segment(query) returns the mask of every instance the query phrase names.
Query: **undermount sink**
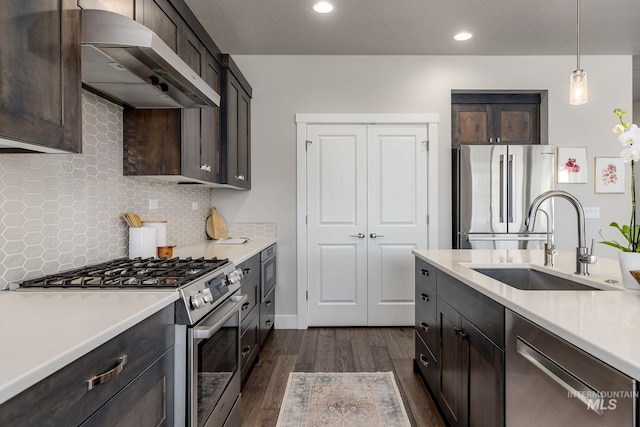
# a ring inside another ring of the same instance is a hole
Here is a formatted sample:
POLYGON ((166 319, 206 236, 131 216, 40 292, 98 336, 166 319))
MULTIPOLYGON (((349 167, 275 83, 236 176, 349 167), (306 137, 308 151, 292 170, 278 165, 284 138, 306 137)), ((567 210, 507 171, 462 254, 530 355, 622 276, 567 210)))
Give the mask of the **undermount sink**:
POLYGON ((602 290, 584 284, 529 268, 473 268, 473 270, 515 288, 522 290, 539 290, 543 291, 560 290, 582 290, 587 291, 602 290))

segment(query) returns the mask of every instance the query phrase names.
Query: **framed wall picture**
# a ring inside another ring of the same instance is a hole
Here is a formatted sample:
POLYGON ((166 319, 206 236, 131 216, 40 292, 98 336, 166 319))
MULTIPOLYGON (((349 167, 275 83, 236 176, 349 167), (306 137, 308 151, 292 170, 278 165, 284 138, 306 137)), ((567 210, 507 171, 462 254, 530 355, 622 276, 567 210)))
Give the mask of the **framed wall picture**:
POLYGON ((619 157, 594 157, 594 189, 595 193, 625 193, 625 165, 623 160, 619 157))
POLYGON ((586 147, 557 147, 557 179, 558 183, 587 183, 587 160, 586 147))

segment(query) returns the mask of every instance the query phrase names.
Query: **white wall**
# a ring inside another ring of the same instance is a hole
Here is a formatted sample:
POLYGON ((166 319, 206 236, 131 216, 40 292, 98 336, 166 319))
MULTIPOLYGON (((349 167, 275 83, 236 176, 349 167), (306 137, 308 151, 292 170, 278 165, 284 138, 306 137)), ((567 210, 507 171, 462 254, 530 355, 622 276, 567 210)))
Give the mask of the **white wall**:
MULTIPOLYGON (((222 215, 230 222, 277 222, 279 266, 276 314, 294 316, 296 312, 296 192, 295 113, 439 113, 441 118, 439 139, 440 175, 439 191, 440 247, 450 247, 451 211, 450 147, 451 133, 450 95, 452 90, 548 90, 549 142, 554 145, 587 147, 589 179, 587 184, 558 185, 558 188, 572 192, 586 207, 599 206, 601 219, 587 221, 587 238, 597 238, 597 232, 613 220, 626 222, 629 210, 628 194, 593 194, 593 156, 617 156, 621 148, 611 130, 616 121, 612 111, 616 107, 632 110, 632 56, 583 56, 580 63, 589 75, 589 104, 577 107, 568 105, 569 74, 575 66, 575 58, 570 56, 481 57, 437 56, 240 56, 234 58, 253 87, 252 114, 252 191, 213 190, 212 199, 222 215)), ((577 244, 575 214, 569 204, 561 200, 556 203, 556 242, 560 248, 573 250, 577 244)), ((615 252, 599 244, 596 248, 596 255, 615 257, 615 252)))

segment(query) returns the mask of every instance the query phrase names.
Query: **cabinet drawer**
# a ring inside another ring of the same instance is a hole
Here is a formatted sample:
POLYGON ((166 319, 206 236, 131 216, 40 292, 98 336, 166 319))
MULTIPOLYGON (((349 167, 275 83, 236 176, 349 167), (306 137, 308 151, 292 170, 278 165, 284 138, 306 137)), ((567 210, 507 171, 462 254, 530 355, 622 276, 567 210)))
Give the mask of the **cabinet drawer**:
POLYGON ((0 406, 0 419, 3 425, 38 426, 75 426, 80 424, 122 389, 171 347, 174 342, 174 306, 172 305, 146 319, 41 381, 0 406), (89 390, 87 380, 117 368, 119 359, 126 355, 127 360, 120 373, 89 390))
POLYGON ((173 380, 174 358, 173 347, 164 354, 164 355, 138 376, 105 405, 79 427, 107 427, 115 425, 125 427, 167 427, 172 426, 174 421, 173 408, 173 397, 174 387, 173 380))
POLYGON ((415 337, 415 364, 423 376, 433 395, 436 393, 437 369, 436 361, 418 334, 416 332, 415 337))
POLYGON ((423 310, 419 308, 416 308, 415 313, 415 327, 416 331, 433 355, 437 355, 437 338, 438 334, 437 329, 437 322, 423 310))
POLYGON ((242 270, 244 274, 243 280, 242 278, 243 283, 247 283, 259 277, 260 273, 260 254, 256 254, 256 255, 238 265, 242 270))
POLYGON ((438 270, 437 276, 438 286, 438 296, 445 300, 451 307, 461 314, 500 348, 504 350, 504 307, 500 304, 454 278, 438 270))
POLYGON ((436 293, 437 269, 423 260, 416 257, 415 260, 415 280, 416 288, 420 288, 421 291, 430 292, 434 294, 436 293))
POLYGON ((241 379, 243 383, 250 370, 252 365, 258 354, 258 340, 259 318, 256 311, 252 319, 248 320, 248 325, 241 338, 241 372, 242 370, 241 379))
POLYGON ((263 344, 268 334, 274 326, 275 316, 275 289, 272 289, 270 293, 266 296, 260 306, 260 318, 259 337, 260 347, 263 344))
POLYGON ((247 295, 247 301, 242 305, 241 312, 241 318, 244 324, 244 321, 258 304, 259 286, 259 280, 257 278, 247 283, 243 281, 241 288, 241 293, 247 295))

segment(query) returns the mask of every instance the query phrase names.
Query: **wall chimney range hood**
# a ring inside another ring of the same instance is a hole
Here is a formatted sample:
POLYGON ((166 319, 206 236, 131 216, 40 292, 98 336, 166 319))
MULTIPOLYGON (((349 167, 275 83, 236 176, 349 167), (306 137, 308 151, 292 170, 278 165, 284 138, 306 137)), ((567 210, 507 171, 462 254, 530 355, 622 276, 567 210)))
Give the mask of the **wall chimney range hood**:
POLYGON ((166 44, 150 29, 125 16, 102 10, 82 9, 81 53, 82 57, 82 82, 102 94, 135 108, 155 109, 160 108, 180 108, 211 107, 220 105, 220 96, 166 44))

